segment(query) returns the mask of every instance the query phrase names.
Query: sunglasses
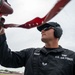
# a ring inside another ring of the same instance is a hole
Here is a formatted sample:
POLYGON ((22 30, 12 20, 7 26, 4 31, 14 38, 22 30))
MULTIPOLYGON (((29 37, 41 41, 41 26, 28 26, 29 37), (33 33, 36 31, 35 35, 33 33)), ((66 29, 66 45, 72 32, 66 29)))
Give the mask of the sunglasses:
POLYGON ((45 28, 44 28, 40 31, 44 30, 45 31, 52 29, 55 29, 52 27, 47 27, 45 28))

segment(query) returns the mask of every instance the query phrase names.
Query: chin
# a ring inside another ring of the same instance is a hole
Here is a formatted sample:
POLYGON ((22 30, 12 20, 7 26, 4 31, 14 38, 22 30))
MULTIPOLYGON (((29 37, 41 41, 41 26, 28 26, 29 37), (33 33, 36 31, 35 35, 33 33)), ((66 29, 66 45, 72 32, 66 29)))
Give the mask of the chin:
POLYGON ((48 40, 44 38, 41 38, 41 40, 42 42, 47 43, 48 40))

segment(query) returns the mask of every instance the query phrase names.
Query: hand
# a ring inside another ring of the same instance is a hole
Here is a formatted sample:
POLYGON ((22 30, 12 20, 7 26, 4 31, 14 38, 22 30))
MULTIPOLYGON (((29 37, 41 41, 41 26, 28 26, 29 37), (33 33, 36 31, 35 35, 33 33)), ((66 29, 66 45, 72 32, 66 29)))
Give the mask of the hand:
POLYGON ((0 35, 4 34, 5 32, 4 33, 4 28, 2 27, 0 27, 0 35))

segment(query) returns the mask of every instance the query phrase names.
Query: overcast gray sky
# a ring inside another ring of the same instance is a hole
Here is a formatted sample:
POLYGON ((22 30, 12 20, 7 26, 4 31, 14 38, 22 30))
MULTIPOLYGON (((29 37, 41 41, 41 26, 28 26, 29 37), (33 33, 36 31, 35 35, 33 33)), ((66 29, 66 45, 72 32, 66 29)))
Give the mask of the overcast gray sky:
MULTIPOLYGON (((10 6, 14 9, 14 13, 13 14, 8 16, 9 17, 5 17, 6 21, 5 23, 11 23, 22 24, 33 19, 34 18, 38 16, 39 17, 43 17, 54 5, 57 1, 58 0, 8 0, 8 2, 12 5, 10 6)), ((8 44, 12 51, 19 51, 26 48, 35 47, 43 47, 44 45, 41 41, 41 35, 39 31, 38 32, 36 28, 29 29, 17 28, 9 28, 5 30, 7 38, 7 40, 8 44)), ((71 0, 62 11, 51 20, 50 21, 58 22, 61 26, 63 30, 63 34, 59 42, 59 43, 62 47, 70 49, 74 51, 75 51, 75 38, 74 40, 75 36, 75 0, 71 0)), ((23 68, 19 68, 21 69, 15 69, 17 71, 22 71, 23 73, 23 68)), ((0 66, 0 68, 6 69, 5 68, 0 66)), ((13 70, 14 70, 14 69, 10 69, 13 70)))

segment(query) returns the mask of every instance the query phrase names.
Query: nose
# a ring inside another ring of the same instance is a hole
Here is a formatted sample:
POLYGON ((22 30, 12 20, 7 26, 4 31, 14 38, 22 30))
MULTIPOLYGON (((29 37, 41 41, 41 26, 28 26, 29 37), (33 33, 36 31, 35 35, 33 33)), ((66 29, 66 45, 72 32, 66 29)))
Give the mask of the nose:
POLYGON ((41 33, 44 33, 46 31, 42 30, 41 29, 41 33))

